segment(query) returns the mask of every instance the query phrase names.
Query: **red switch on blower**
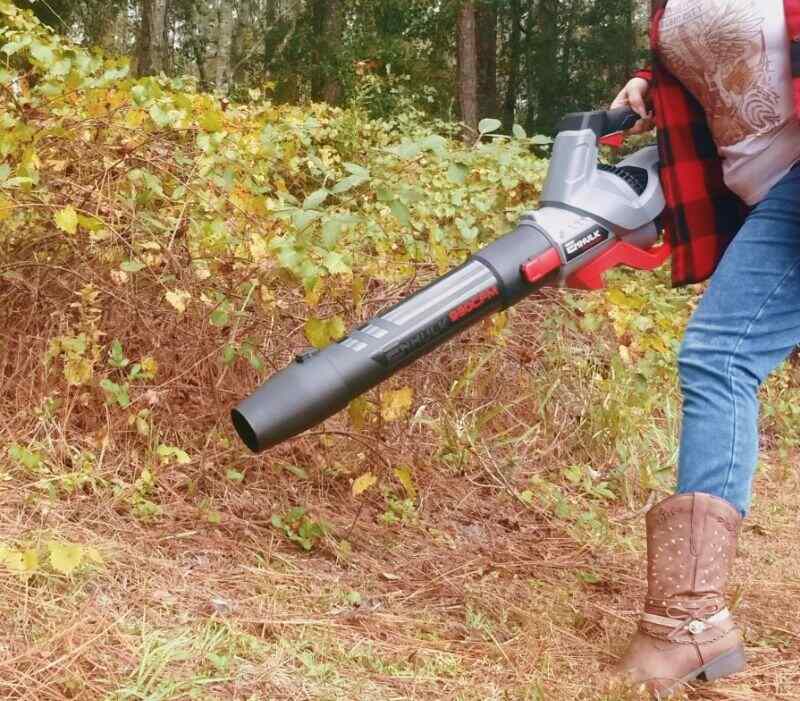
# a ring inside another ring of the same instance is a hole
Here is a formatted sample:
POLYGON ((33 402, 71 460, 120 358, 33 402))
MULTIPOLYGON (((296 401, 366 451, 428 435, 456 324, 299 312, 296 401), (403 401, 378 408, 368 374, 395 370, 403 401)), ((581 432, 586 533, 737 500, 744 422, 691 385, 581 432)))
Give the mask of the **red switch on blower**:
POLYGON ((522 276, 528 283, 533 284, 537 282, 559 268, 562 264, 560 256, 558 252, 555 248, 551 248, 542 254, 525 262, 521 267, 522 276))

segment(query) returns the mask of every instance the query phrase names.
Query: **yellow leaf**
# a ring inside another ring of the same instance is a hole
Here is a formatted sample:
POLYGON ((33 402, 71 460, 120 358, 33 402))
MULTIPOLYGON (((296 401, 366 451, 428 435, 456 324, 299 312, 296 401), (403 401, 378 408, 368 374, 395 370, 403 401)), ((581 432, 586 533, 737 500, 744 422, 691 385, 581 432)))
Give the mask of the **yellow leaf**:
POLYGON ((364 295, 366 286, 365 279, 361 276, 356 275, 353 279, 352 284, 351 295, 353 303, 355 306, 357 311, 360 311, 363 304, 364 295))
POLYGON ((310 318, 305 325, 305 335, 309 342, 317 349, 321 349, 329 345, 331 339, 327 322, 316 318, 310 318))
POLYGON ((367 472, 355 480, 352 487, 353 495, 358 496, 367 491, 377 483, 377 477, 370 472, 367 472))
POLYGON ((363 397, 359 397, 351 402, 348 408, 349 417, 354 428, 357 430, 363 429, 367 422, 368 416, 370 412, 370 402, 363 397))
POLYGON ((79 567, 83 559, 84 552, 81 546, 76 544, 71 544, 59 543, 51 541, 48 545, 50 564, 56 572, 69 576, 79 567))
POLYGON ((500 337, 507 327, 508 325, 508 312, 502 312, 492 316, 489 321, 490 329, 490 334, 494 337, 500 337))
POLYGON ((85 384, 91 380, 93 372, 92 364, 86 359, 81 357, 73 356, 66 361, 64 368, 64 375, 70 385, 75 386, 80 386, 85 384))
POLYGON ((326 282, 324 278, 318 279, 311 289, 306 290, 305 298, 306 304, 310 307, 314 307, 318 306, 326 289, 326 282))
POLYGON ((0 562, 16 573, 24 572, 24 564, 23 555, 19 552, 17 550, 4 547, 0 547, 0 562))
POLYGON ((394 474, 403 487, 408 497, 416 500, 417 492, 410 467, 405 466, 394 469, 394 474))
POLYGON ((184 290, 175 289, 166 293, 165 297, 166 301, 176 309, 180 313, 185 312, 188 301, 191 299, 191 294, 184 290))
POLYGON ((73 235, 77 232, 78 220, 78 216, 76 210, 71 205, 54 214, 54 220, 58 228, 68 234, 73 235))
POLYGON ((346 329, 343 320, 339 315, 326 320, 312 318, 307 321, 305 327, 305 333, 308 340, 315 348, 322 349, 334 341, 342 339, 346 334, 346 329))
POLYGON ((158 369, 158 365, 156 360, 150 356, 147 356, 141 360, 142 373, 142 377, 149 380, 155 379, 158 369))
POLYGON ((343 339, 346 335, 346 328, 343 320, 340 316, 336 316, 328 320, 328 328, 331 339, 335 341, 343 339))
POLYGON ((24 570, 26 574, 34 574, 39 568, 39 559, 37 550, 31 548, 25 551, 22 556, 24 570))
POLYGON ((413 401, 413 389, 410 387, 406 387, 399 390, 384 392, 381 401, 381 415, 384 421, 390 422, 400 420, 406 416, 411 408, 413 401))
POLYGON ((223 113, 218 110, 209 110, 204 112, 198 123, 202 129, 207 132, 218 132, 222 130, 224 123, 223 113))
POLYGON ((14 202, 8 198, 4 196, 0 195, 0 222, 4 221, 10 218, 13 210, 14 202))

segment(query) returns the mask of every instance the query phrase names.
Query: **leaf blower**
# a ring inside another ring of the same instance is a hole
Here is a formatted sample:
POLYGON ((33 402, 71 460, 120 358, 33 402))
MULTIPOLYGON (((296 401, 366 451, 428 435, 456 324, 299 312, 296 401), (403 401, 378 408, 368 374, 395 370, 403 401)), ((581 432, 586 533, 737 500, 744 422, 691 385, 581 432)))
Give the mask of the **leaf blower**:
POLYGON ((512 306, 543 287, 557 285, 581 289, 601 289, 604 271, 622 265, 650 271, 660 266, 669 254, 668 244, 658 244, 660 229, 658 219, 666 205, 658 176, 658 155, 656 146, 646 147, 614 166, 598 163, 598 141, 631 127, 639 118, 630 109, 570 114, 559 123, 548 173, 541 195, 539 209, 523 216, 517 228, 470 257, 465 263, 353 331, 347 337, 323 349, 304 352, 288 367, 275 375, 231 412, 236 432, 252 452, 261 452, 313 427, 346 407, 350 402, 485 317, 512 306))

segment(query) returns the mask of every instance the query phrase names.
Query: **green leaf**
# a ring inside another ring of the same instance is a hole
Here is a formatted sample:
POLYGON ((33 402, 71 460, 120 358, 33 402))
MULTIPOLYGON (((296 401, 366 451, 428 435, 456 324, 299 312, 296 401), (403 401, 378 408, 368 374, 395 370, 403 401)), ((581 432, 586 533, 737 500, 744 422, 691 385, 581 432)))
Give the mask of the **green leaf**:
POLYGON ((136 105, 139 106, 143 105, 148 99, 148 91, 146 87, 142 85, 135 85, 131 90, 131 94, 136 105))
POLYGON ((44 465, 43 460, 40 454, 27 448, 15 443, 8 447, 8 455, 27 470, 34 472, 40 469, 44 465))
POLYGON ((183 465, 191 463, 191 459, 187 452, 177 447, 160 444, 157 449, 157 455, 161 458, 162 462, 166 463, 173 460, 178 464, 183 465))
POLYGON ((353 175, 360 176, 366 179, 370 179, 370 172, 368 169, 356 164, 352 163, 344 163, 343 165, 346 170, 353 175))
POLYGON ((403 226, 407 227, 411 227, 411 216, 410 211, 406 204, 399 199, 395 199, 390 204, 390 209, 394 215, 403 226))
POLYGON ((307 229, 310 225, 319 220, 322 216, 322 212, 318 211, 309 211, 297 210, 292 216, 293 223, 297 229, 301 232, 307 229))
POLYGON ((230 481, 240 483, 244 480, 245 476, 244 473, 232 468, 231 468, 226 471, 226 476, 230 481))
POLYGON ((502 127, 502 123, 500 120, 489 118, 480 121, 478 128, 481 135, 489 134, 496 131, 502 127))
POLYGON ((223 361, 224 365, 229 366, 233 364, 236 359, 237 355, 237 350, 235 346, 227 343, 223 350, 223 361))
POLYGON ((467 176, 469 172, 468 168, 462 164, 458 163, 453 163, 449 166, 447 176, 450 181, 458 185, 463 185, 466 181, 467 176))
POLYGON ((421 153, 422 149, 420 144, 413 142, 404 142, 396 146, 387 149, 389 153, 391 153, 404 160, 410 160, 417 157, 421 153))
POLYGON ((53 64, 55 60, 55 56, 53 50, 49 47, 42 44, 34 40, 30 48, 30 53, 34 59, 46 68, 50 68, 53 64))
POLYGON ((513 124, 513 134, 515 138, 520 139, 527 139, 527 134, 525 130, 522 126, 518 124, 513 124))
POLYGON ((126 260, 121 263, 120 267, 124 272, 133 273, 139 272, 147 266, 143 262, 135 260, 126 260))
POLYGON ((332 275, 339 274, 347 274, 352 272, 351 268, 347 263, 344 255, 335 251, 329 251, 326 255, 323 261, 323 264, 332 275))
POLYGON ((125 356, 121 342, 116 338, 112 343, 111 349, 109 353, 109 364, 116 368, 123 369, 131 362, 125 356))
POLYGON ((58 228, 68 234, 73 235, 77 232, 78 218, 76 210, 70 205, 56 213, 54 216, 55 223, 58 228))
POLYGON ((214 326, 221 328, 227 327, 230 323, 229 311, 225 307, 220 307, 212 312, 209 318, 210 323, 214 326))
POLYGON ((344 226, 342 222, 336 219, 327 219, 322 226, 322 244, 325 248, 330 250, 334 249, 339 242, 344 226))
POLYGON ((64 58, 54 63, 50 71, 50 75, 57 77, 63 77, 68 75, 72 67, 72 63, 70 59, 64 58))
POLYGON ((583 477, 583 469, 578 465, 574 465, 564 471, 564 475, 571 484, 576 485, 580 483, 583 477))
POLYGON ((100 381, 100 386, 106 393, 113 400, 123 409, 128 408, 131 404, 127 385, 120 385, 107 378, 100 381))
POLYGON ((329 190, 323 188, 316 191, 307 197, 303 203, 303 210, 310 210, 318 208, 326 201, 330 194, 329 190))
POLYGON ((331 191, 334 194, 342 194, 358 187, 369 180, 369 176, 357 175, 352 175, 342 180, 333 187, 331 191))
POLYGON ((531 138, 531 142, 535 145, 549 145, 553 143, 553 139, 547 136, 538 134, 540 135, 535 135, 531 138))

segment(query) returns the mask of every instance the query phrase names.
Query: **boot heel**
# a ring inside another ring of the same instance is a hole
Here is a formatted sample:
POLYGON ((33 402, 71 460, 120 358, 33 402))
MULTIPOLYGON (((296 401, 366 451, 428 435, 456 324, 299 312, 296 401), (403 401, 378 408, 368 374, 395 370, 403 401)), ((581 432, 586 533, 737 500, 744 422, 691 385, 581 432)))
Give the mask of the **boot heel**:
POLYGON ((715 660, 708 665, 700 675, 707 681, 711 681, 725 677, 739 672, 743 670, 746 664, 746 660, 743 647, 740 644, 737 648, 715 660))

